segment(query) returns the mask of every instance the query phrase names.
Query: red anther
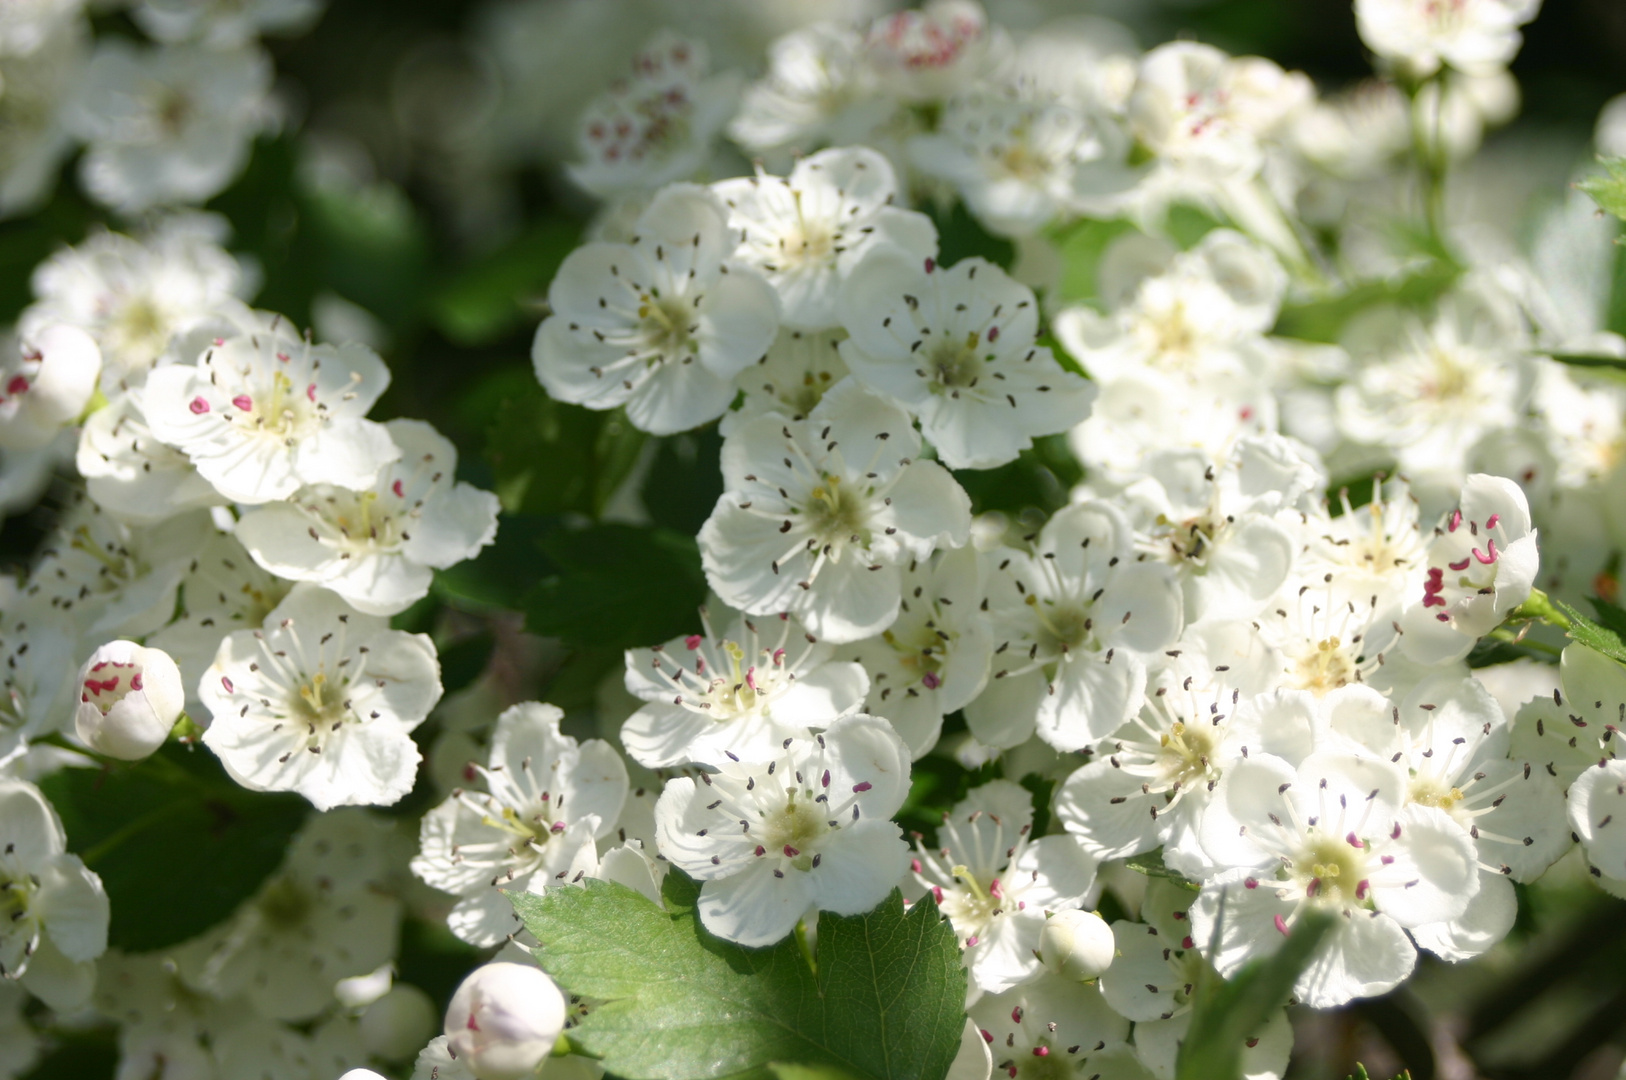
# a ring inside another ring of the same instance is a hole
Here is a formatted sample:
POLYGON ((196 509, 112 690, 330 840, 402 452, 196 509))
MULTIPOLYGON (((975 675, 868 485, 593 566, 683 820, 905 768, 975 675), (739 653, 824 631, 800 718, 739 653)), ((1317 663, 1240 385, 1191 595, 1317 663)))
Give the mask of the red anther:
POLYGON ((765 847, 759 845, 755 848, 754 855, 761 858, 765 853, 765 847))
POLYGON ((783 846, 783 852, 786 857, 794 858, 800 854, 800 850, 788 844, 783 846))
POLYGON ((1181 945, 1182 949, 1194 949, 1194 939, 1189 935, 1182 938, 1181 945))
POLYGON ((1463 518, 1460 508, 1453 511, 1450 517, 1448 525, 1449 531, 1454 532, 1460 527, 1463 518))
POLYGON ((241 411, 251 411, 253 408, 253 401, 251 397, 247 395, 241 394, 236 396, 232 400, 232 404, 241 411))
POLYGON ((1354 848, 1361 849, 1365 847, 1364 843, 1359 839, 1352 830, 1346 837, 1346 842, 1354 848))
POLYGON ((1370 888, 1370 882, 1366 879, 1362 879, 1357 885, 1355 895, 1357 900, 1364 900, 1370 888))
POLYGON ((211 410, 207 401, 200 396, 196 396, 189 404, 190 411, 195 415, 199 415, 207 413, 211 410))
MULTIPOLYGON (((867 792, 872 789, 873 785, 867 781, 862 781, 852 786, 855 793, 867 792)), ((828 783, 828 777, 825 782, 828 783)))
POLYGON ((994 1037, 991 1032, 985 1029, 981 1029, 980 1032, 987 1043, 991 1044, 994 1037))
POLYGON ((939 886, 931 886, 931 891, 936 901, 939 905, 943 902, 944 896, 943 889, 939 886))
POLYGON ((1499 514, 1493 514, 1486 520, 1486 527, 1487 531, 1495 529, 1499 523, 1499 514))
POLYGON ((1385 866, 1391 865, 1395 860, 1393 856, 1388 855, 1380 856, 1380 863, 1385 866))
POLYGON ((316 384, 312 383, 307 386, 306 395, 309 401, 315 402, 317 389, 316 384))
POLYGON ((1033 1056, 1038 1057, 1047 1057, 1049 1054, 1049 1048, 1045 1046, 1035 1046, 1032 1051, 1033 1056))
POLYGON ((141 691, 143 688, 142 674, 138 673, 132 676, 131 683, 131 691, 141 691))
POLYGON ((911 860, 911 871, 914 873, 921 873, 923 869, 922 864, 918 858, 916 858, 911 860))
POLYGON ((924 260, 924 266, 925 272, 929 274, 933 273, 936 267, 935 260, 931 257, 926 257, 924 260))
POLYGON ((990 344, 998 340, 1000 329, 997 325, 989 328, 987 335, 990 344))
POLYGON ((6 388, 6 392, 12 395, 18 395, 24 393, 29 390, 30 385, 26 377, 20 374, 12 377, 7 383, 6 388))
POLYGON ((399 478, 392 483, 392 492, 398 497, 404 498, 404 492, 403 483, 399 478))
POLYGON ((221 681, 222 685, 226 692, 230 693, 234 692, 234 687, 232 682, 228 676, 222 676, 221 681))
POLYGON ((1449 568, 1455 572, 1460 572, 1465 570, 1469 567, 1471 562, 1469 558, 1464 558, 1458 562, 1448 563, 1449 568))
POLYGON ((1278 913, 1273 920, 1275 928, 1284 936, 1288 936, 1289 932, 1288 928, 1282 916, 1278 913))
POLYGON ((1391 834, 1391 839, 1398 839, 1400 836, 1402 831, 1400 823, 1396 822, 1393 827, 1391 834))
POLYGON ((928 689, 936 690, 941 684, 942 680, 936 673, 928 671, 924 675, 921 680, 923 685, 928 689))
POLYGON ((698 649, 703 640, 702 636, 698 634, 693 634, 685 637, 685 645, 688 650, 692 651, 698 649))
POLYGON ((1023 1016, 1023 1008, 1019 1005, 1014 1007, 1011 1013, 1012 1022, 1021 1023, 1023 1016))

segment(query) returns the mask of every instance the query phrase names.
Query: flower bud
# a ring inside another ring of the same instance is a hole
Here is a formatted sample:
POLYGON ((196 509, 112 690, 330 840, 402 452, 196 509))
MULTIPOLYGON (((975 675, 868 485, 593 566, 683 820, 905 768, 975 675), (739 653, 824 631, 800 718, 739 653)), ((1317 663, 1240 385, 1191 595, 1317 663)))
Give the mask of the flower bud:
POLYGON ((67 325, 49 327, 31 342, 21 343, 17 360, 0 360, 0 449, 23 450, 40 448, 50 442, 64 425, 74 422, 85 409, 95 391, 101 368, 101 355, 93 339, 81 329, 67 325))
POLYGON ((519 1080, 532 1074, 552 1050, 565 1023, 566 1001, 554 982, 539 969, 525 964, 497 962, 477 968, 459 986, 448 1007, 444 1030, 455 1058, 481 1080, 519 1080))
POLYGON ((364 1068, 354 1068, 341 1075, 338 1080, 387 1080, 382 1075, 372 1070, 364 1068))
POLYGON ((186 699, 180 672, 171 657, 161 650, 146 648, 129 641, 119 640, 104 645, 93 654, 79 673, 80 698, 75 719, 78 737, 96 752, 124 760, 139 760, 148 756, 164 743, 180 716, 186 699))
POLYGON ((427 994, 415 986, 403 983, 397 985, 367 1007, 358 1020, 358 1029, 362 1042, 369 1055, 390 1062, 409 1060, 434 1033, 435 1006, 427 994))
POLYGON ((1116 952, 1114 936, 1110 927, 1101 917, 1090 912, 1074 909, 1057 912, 1047 919, 1040 936, 1039 951, 1045 965, 1053 972, 1066 978, 1082 981, 1098 977, 1110 967, 1116 952))

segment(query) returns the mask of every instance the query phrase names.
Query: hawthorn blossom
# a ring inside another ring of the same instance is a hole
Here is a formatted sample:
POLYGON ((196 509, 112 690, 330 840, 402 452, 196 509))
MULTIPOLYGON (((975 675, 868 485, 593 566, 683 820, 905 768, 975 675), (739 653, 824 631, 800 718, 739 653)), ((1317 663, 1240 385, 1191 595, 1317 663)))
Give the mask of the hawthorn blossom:
POLYGON ((232 47, 250 43, 262 34, 291 35, 306 31, 322 14, 327 0, 171 0, 138 0, 130 14, 142 30, 158 41, 169 42, 200 40, 212 47, 232 47))
POLYGON ((1518 28, 1535 18, 1542 0, 1403 0, 1356 0, 1355 9, 1358 29, 1363 43, 1381 58, 1393 64, 1411 79, 1428 78, 1445 65, 1473 75, 1498 71, 1510 62, 1523 42, 1518 28))
POLYGON ((735 386, 740 396, 739 407, 724 414, 719 430, 726 436, 747 420, 769 412, 775 412, 795 420, 805 419, 826 393, 850 373, 838 349, 847 332, 840 329, 812 332, 781 329, 773 344, 757 363, 742 370, 735 378, 735 386))
POLYGON ((940 910, 950 920, 963 948, 963 961, 977 990, 997 994, 1036 976, 1043 968, 1038 948, 1050 914, 1079 907, 1094 883, 1096 862, 1071 835, 1032 838, 1032 795, 1012 781, 995 780, 974 789, 946 814, 936 833, 937 849, 930 849, 918 838, 911 870, 918 886, 933 894, 940 910))
POLYGON ((156 369, 148 378, 142 403, 149 429, 161 441, 184 452, 201 475, 229 500, 252 505, 286 499, 304 485, 327 484, 358 490, 371 486, 380 469, 401 455, 385 427, 364 417, 389 383, 389 371, 377 354, 360 344, 318 345, 292 336, 290 328, 274 320, 267 326, 215 339, 199 358, 156 369))
POLYGON ((225 188, 247 162, 253 139, 272 119, 269 97, 273 75, 270 57, 256 47, 216 50, 188 44, 139 49, 120 39, 103 39, 85 74, 81 93, 64 118, 71 131, 89 145, 80 167, 81 180, 95 199, 128 214, 171 203, 202 202, 225 188))
POLYGON ((236 630, 226 636, 197 693, 214 717, 202 739, 236 781, 253 790, 295 790, 323 811, 339 805, 395 803, 411 789, 421 755, 409 735, 440 697, 439 667, 434 647, 427 635, 390 630, 386 619, 357 612, 332 592, 301 584, 266 617, 262 629, 236 630))
POLYGON ((141 405, 144 395, 142 389, 130 389, 88 416, 80 432, 75 462, 91 500, 117 518, 135 524, 154 524, 191 509, 223 503, 224 499, 209 482, 200 475, 184 453, 156 439, 147 423, 141 405))
POLYGON ((203 213, 176 213, 161 219, 152 229, 136 237, 105 230, 94 232, 78 245, 60 250, 36 266, 30 281, 37 300, 21 313, 19 324, 24 337, 57 323, 75 326, 90 334, 100 348, 103 361, 102 386, 110 396, 121 387, 138 385, 176 337, 212 315, 231 309, 253 287, 250 273, 222 247, 229 227, 223 219, 203 213))
POLYGON ((659 850, 671 863, 702 882, 697 908, 702 925, 715 935, 746 946, 769 945, 785 937, 810 910, 855 914, 870 910, 895 886, 907 866, 907 848, 891 819, 908 793, 909 752, 884 720, 857 713, 837 721, 812 739, 789 739, 778 757, 764 764, 723 761, 716 772, 669 780, 656 807, 659 850))
POLYGON ((929 0, 920 7, 881 17, 870 26, 864 42, 867 59, 886 87, 907 101, 925 101, 947 98, 958 88, 995 74, 1011 59, 1012 45, 1003 28, 990 24, 982 7, 973 0, 929 0))
POLYGON ((0 361, 0 449, 15 451, 38 450, 53 441, 66 426, 75 422, 85 410, 95 392, 102 361, 96 345, 82 330, 61 324, 43 329, 26 339, 14 342, 18 356, 0 361))
POLYGON ((1129 721, 1144 703, 1147 655, 1172 645, 1183 625, 1179 586, 1168 567, 1134 559, 1128 522, 1113 505, 1098 501, 1070 506, 1054 515, 1037 536, 1031 552, 1005 548, 994 554, 985 601, 995 642, 991 679, 983 693, 966 707, 966 719, 978 740, 991 746, 1012 747, 1035 734, 1057 750, 1076 750, 1095 743, 1129 721))
POLYGON ((740 760, 764 761, 778 754, 786 737, 801 737, 861 708, 869 680, 861 664, 836 661, 834 647, 819 641, 786 615, 755 620, 745 615, 732 616, 718 633, 705 610, 700 612, 705 633, 686 635, 650 649, 626 652, 626 690, 646 702, 622 726, 621 739, 627 753, 642 765, 655 769, 693 762, 713 765, 730 753, 740 760))
POLYGON ((865 710, 887 718, 918 761, 936 745, 945 717, 973 700, 985 688, 994 644, 989 629, 977 607, 983 593, 984 569, 980 555, 971 546, 938 552, 928 559, 912 561, 902 574, 899 615, 881 634, 839 649, 839 655, 850 657, 869 673, 869 688, 865 710))
MULTIPOLYGON (((32 210, 48 200, 55 189, 63 159, 74 149, 73 140, 62 121, 64 106, 79 92, 89 54, 90 30, 83 19, 73 18, 55 23, 38 44, 23 55, 0 55, 0 77, 5 87, 0 96, 0 127, 6 131, 6 139, 0 142, 0 216, 9 217, 32 210)), ((4 12, 16 11, 17 5, 4 5, 4 12)))
POLYGON ((87 1002, 95 982, 95 960, 106 948, 110 905, 99 878, 85 867, 78 856, 66 853, 66 835, 56 812, 36 786, 21 780, 0 776, 0 896, 4 896, 7 918, 0 922, 0 977, 16 981, 55 1010, 71 1012, 87 1002))
POLYGON ((379 472, 376 482, 363 491, 325 483, 300 489, 287 501, 269 502, 249 510, 238 522, 234 533, 258 564, 282 578, 316 583, 339 594, 356 609, 374 615, 395 615, 428 594, 433 572, 473 557, 495 538, 499 506, 496 496, 455 480, 458 456, 454 445, 425 422, 398 418, 383 425, 401 456, 379 472))
POLYGON ((26 753, 30 740, 61 730, 72 707, 73 674, 79 653, 76 627, 59 614, 38 603, 18 603, 13 596, 0 609, 0 655, 5 661, 0 670, 0 768, 26 753))
POLYGON ((898 185, 886 157, 865 147, 827 149, 798 161, 786 179, 762 173, 715 183, 711 188, 729 209, 729 227, 740 229, 742 240, 735 258, 760 272, 774 286, 781 302, 783 326, 809 331, 822 330, 838 325, 837 303, 841 284, 876 246, 895 246, 921 260, 937 255, 937 232, 930 218, 921 213, 892 206, 898 185))
POLYGON ((805 420, 791 421, 769 414, 740 425, 725 440, 722 452, 724 493, 698 535, 708 584, 726 604, 751 614, 791 613, 821 640, 844 644, 878 633, 892 623, 900 610, 902 566, 938 548, 964 546, 970 531, 969 498, 938 463, 916 459, 922 444, 904 412, 848 379, 827 393, 805 420))
POLYGON ((94 750, 123 760, 140 760, 157 750, 166 740, 182 713, 185 697, 179 670, 167 653, 120 640, 97 649, 78 672, 79 700, 75 715, 75 726, 80 739, 94 750))
POLYGON ((770 43, 764 78, 746 88, 735 117, 729 123, 728 134, 746 150, 762 154, 830 145, 849 145, 867 141, 892 118, 899 105, 895 97, 881 89, 879 75, 865 57, 861 33, 838 23, 818 22, 790 32, 770 43))
POLYGON ((880 248, 858 265, 843 285, 839 316, 850 337, 840 345, 843 358, 859 382, 897 401, 921 420, 922 433, 950 468, 987 468, 1011 462, 1035 437, 1067 431, 1086 417, 1095 389, 1079 376, 1062 369, 1046 347, 1037 345, 1038 311, 1032 291, 980 257, 966 259, 947 269, 895 248, 880 248))
POLYGON ((652 190, 669 183, 690 178, 700 171, 710 154, 712 143, 733 112, 738 83, 732 73, 707 77, 708 59, 703 43, 667 32, 658 33, 633 57, 631 77, 619 79, 584 110, 578 125, 578 149, 586 161, 566 167, 571 178, 584 189, 601 197, 652 190))
POLYGON ((776 333, 780 309, 777 294, 764 278, 738 261, 739 233, 729 227, 727 208, 711 191, 679 183, 659 192, 634 226, 631 244, 590 243, 567 255, 549 290, 550 316, 538 329, 531 353, 538 378, 552 397, 598 410, 624 406, 633 425, 657 435, 683 431, 720 417, 734 400, 733 378, 766 352, 776 333))
POLYGON ((1458 506, 1447 514, 1429 546, 1421 599, 1407 607, 1401 622, 1403 651, 1419 662, 1438 663, 1462 658, 1486 634, 1529 597, 1539 566, 1536 531, 1532 528, 1527 500, 1517 484, 1504 478, 1475 473, 1464 484, 1458 506))
POLYGON ((546 887, 575 881, 598 870, 596 839, 612 834, 628 792, 626 766, 609 743, 595 739, 582 743, 560 732, 561 709, 530 701, 510 707, 498 717, 487 765, 468 767, 487 790, 458 790, 422 818, 419 853, 412 861, 413 872, 430 886, 460 897, 446 920, 455 935, 480 948, 494 945, 523 928, 504 892, 542 892, 546 887))
POLYGON ((1035 1080, 1076 1071, 1082 1076, 1138 1078, 1138 1064, 1127 1044, 1131 1024, 1110 1008, 1097 986, 1046 972, 1001 993, 983 995, 966 1010, 992 1052, 995 1073, 1017 1080, 1035 1080))
POLYGON ((459 985, 448 1006, 444 1024, 449 1052, 482 1080, 518 1080, 535 1075, 563 1030, 567 1014, 567 1001, 555 983, 537 967, 527 964, 497 962, 478 967, 459 985))
POLYGON ((1325 1008, 1386 991, 1407 978, 1415 963, 1415 950, 1404 929, 1460 919, 1479 887, 1478 858, 1470 833, 1439 808, 1405 801, 1408 780, 1402 767, 1370 756, 1328 751, 1308 756, 1297 768, 1271 754, 1255 754, 1233 766, 1219 784, 1201 826, 1201 842, 1215 863, 1232 868, 1206 882, 1190 912, 1193 939, 1213 947, 1209 958, 1222 975, 1230 975, 1250 959, 1273 952, 1306 907, 1331 911, 1340 915, 1295 983, 1294 996, 1312 1007, 1325 1008))
POLYGON ((1419 523, 1419 502, 1404 479, 1373 479, 1370 501, 1358 508, 1351 505, 1347 488, 1339 492, 1341 515, 1332 518, 1325 503, 1307 522, 1304 531, 1311 539, 1303 559, 1307 573, 1312 568, 1330 572, 1350 594, 1376 594, 1384 605, 1401 599, 1424 570, 1428 542, 1419 523))

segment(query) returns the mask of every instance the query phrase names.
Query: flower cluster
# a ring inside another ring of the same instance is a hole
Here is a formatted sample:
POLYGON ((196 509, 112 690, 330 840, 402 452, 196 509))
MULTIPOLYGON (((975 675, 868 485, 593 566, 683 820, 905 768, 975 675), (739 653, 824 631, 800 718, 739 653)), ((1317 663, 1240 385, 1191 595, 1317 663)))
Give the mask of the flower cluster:
MULTIPOLYGON (((1626 341, 1608 330, 1614 233, 1578 202, 1550 211, 1531 246, 1489 241, 1445 212, 1441 176, 1509 114, 1510 62, 1537 0, 1355 0, 1377 78, 1338 96, 1269 61, 1183 40, 1142 50, 1105 21, 1007 30, 971 0, 789 29, 753 82, 702 34, 662 28, 576 117, 569 180, 603 206, 536 300, 529 392, 647 447, 596 522, 640 529, 666 453, 716 425, 705 498, 679 542, 710 595, 682 634, 526 648, 485 597, 435 627, 491 629, 504 645, 470 689, 444 701, 436 639, 398 623, 494 540, 503 499, 459 479, 459 448, 426 421, 373 418, 392 371, 366 343, 327 343, 254 306, 259 269, 231 255, 221 219, 176 208, 219 192, 275 113, 260 34, 308 27, 317 0, 140 1, 129 15, 159 45, 89 44, 80 5, 40 3, 0 16, 0 127, 20 87, 42 98, 38 148, 0 153, 0 212, 24 206, 75 137, 86 191, 119 212, 169 208, 129 233, 100 229, 43 261, 0 365, 0 492, 24 506, 70 461, 77 480, 29 568, 0 590, 0 975, 64 1014, 89 1005, 118 1026, 123 1075, 324 1077, 415 1064, 427 1080, 599 1075, 556 1040, 593 1002, 570 1001, 541 969, 514 900, 608 879, 663 905, 675 874, 699 883, 694 912, 706 935, 754 950, 901 896, 942 913, 961 949, 969 1030, 953 1075, 1173 1077, 1199 988, 1272 954, 1318 912, 1336 916, 1293 986, 1294 1003, 1328 1009, 1400 987, 1425 953, 1454 964, 1487 954, 1515 925, 1520 887, 1566 868, 1626 897, 1625 655, 1579 630, 1568 601, 1595 593, 1608 623, 1626 534, 1626 390, 1594 369, 1626 363, 1626 341), (108 951, 109 899, 36 782, 65 767, 144 761, 173 739, 200 743, 243 789, 296 793, 314 808, 276 870, 218 925, 159 953, 108 951), (434 920, 481 957, 431 1040, 434 1005, 392 974, 406 918, 434 920), (1421 225, 1392 220, 1418 194, 1421 225)), ((1249 1077, 1284 1076, 1294 1036, 1279 1008, 1245 1042, 1249 1077)), ((10 985, 0 982, 0 1033, 32 1030, 10 985)), ((574 502, 546 526, 570 536, 585 524, 574 502)))

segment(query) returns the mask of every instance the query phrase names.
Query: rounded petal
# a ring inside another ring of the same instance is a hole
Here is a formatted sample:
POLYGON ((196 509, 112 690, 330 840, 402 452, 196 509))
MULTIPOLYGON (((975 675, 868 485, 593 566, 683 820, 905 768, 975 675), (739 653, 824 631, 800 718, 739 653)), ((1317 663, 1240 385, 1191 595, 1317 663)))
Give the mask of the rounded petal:
POLYGON ((697 906, 702 926, 719 937, 746 946, 768 946, 786 937, 812 905, 815 887, 809 873, 793 872, 776 877, 769 862, 759 861, 730 876, 708 880, 702 885, 697 906))

